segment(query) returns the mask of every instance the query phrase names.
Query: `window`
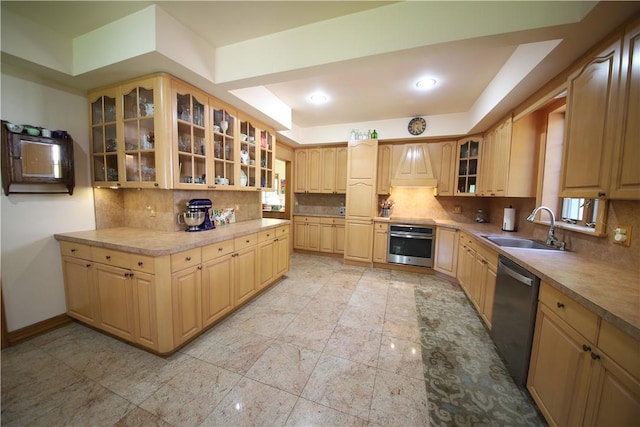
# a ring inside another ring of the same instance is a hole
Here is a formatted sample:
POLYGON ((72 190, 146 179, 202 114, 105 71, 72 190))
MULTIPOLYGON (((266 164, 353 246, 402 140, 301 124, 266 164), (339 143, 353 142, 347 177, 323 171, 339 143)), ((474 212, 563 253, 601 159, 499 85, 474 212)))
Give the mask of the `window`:
POLYGON ((570 198, 562 198, 561 220, 570 224, 575 224, 591 228, 595 228, 597 221, 597 214, 600 202, 598 199, 570 198))

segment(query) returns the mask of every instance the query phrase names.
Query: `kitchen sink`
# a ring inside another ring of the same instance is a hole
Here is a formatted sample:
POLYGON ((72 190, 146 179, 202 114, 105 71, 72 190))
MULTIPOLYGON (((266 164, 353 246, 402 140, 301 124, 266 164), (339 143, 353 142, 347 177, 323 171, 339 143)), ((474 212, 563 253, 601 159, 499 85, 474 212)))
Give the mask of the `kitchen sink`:
POLYGON ((537 241, 525 238, 516 237, 496 236, 481 236, 486 239, 500 246, 505 247, 523 248, 527 249, 550 250, 559 250, 559 248, 548 246, 542 242, 537 241))

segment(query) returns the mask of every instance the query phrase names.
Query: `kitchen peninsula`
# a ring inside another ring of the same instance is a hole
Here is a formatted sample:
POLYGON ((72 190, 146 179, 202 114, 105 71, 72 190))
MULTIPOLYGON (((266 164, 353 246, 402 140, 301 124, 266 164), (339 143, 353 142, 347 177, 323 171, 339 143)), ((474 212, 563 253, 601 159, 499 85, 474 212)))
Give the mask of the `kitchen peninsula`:
POLYGON ((56 234, 61 249, 68 315, 80 321, 159 354, 171 353, 253 298, 284 275, 289 268, 289 220, 261 219, 226 225, 204 232, 169 232, 125 227, 56 234))

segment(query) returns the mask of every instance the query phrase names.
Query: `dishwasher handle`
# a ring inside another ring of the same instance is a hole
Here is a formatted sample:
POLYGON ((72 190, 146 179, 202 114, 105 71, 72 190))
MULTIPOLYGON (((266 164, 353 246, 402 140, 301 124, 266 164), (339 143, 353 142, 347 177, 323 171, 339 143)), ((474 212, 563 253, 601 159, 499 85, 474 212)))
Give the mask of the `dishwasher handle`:
POLYGON ((534 279, 525 276, 515 271, 510 268, 499 259, 499 271, 503 272, 519 282, 524 284, 528 286, 533 286, 534 279))

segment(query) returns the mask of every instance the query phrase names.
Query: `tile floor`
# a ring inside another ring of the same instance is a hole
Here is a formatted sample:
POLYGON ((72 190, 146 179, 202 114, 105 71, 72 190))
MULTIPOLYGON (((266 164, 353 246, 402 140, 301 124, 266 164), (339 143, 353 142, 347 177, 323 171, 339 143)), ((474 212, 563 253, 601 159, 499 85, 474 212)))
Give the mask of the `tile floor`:
POLYGON ((413 286, 421 283, 422 275, 379 269, 368 269, 343 265, 342 259, 296 254, 292 255, 291 269, 286 278, 259 297, 170 357, 158 357, 75 323, 2 351, 2 425, 157 426, 238 426, 250 425, 395 426, 428 425, 429 421, 413 286))

